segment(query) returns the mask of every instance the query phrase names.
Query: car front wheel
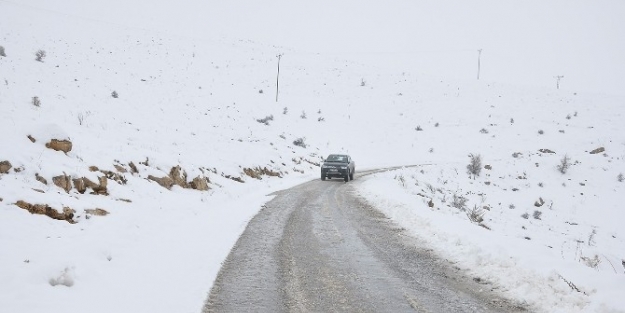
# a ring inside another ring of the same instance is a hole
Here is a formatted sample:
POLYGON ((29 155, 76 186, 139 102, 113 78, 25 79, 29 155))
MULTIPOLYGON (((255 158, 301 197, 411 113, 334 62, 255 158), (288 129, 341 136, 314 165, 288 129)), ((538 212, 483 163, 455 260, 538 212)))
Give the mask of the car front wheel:
POLYGON ((350 177, 349 169, 348 171, 345 177, 344 176, 344 181, 347 182, 349 181, 350 177))

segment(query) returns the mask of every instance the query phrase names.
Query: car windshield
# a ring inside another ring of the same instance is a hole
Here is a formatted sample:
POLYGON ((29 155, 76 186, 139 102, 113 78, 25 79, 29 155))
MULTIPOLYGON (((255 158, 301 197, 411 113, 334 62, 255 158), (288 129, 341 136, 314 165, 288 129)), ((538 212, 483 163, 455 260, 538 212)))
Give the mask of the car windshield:
POLYGON ((328 162, 334 162, 347 163, 347 156, 341 155, 329 155, 327 159, 325 160, 328 162))

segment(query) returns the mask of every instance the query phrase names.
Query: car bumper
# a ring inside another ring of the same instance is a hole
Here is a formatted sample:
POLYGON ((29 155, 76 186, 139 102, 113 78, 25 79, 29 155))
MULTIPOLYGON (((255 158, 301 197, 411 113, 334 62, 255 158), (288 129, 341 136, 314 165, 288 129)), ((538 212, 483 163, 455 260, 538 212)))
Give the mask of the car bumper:
POLYGON ((321 171, 321 175, 325 177, 345 177, 347 174, 348 169, 338 169, 335 171, 334 171, 330 169, 322 169, 321 171))

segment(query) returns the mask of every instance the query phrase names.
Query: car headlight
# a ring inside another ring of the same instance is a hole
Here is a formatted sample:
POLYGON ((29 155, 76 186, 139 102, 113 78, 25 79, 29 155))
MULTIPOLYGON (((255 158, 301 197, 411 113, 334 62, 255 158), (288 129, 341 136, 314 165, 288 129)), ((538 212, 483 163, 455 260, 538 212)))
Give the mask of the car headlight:
POLYGON ((347 166, 342 166, 339 168, 343 169, 347 169, 347 166))

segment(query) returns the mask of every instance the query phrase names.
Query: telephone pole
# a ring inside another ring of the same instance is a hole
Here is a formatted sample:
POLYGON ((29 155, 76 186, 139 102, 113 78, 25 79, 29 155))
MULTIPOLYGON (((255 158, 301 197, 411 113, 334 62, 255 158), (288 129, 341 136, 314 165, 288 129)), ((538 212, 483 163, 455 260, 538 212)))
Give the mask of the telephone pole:
POLYGON ((280 61, 283 54, 279 54, 277 55, 278 61, 277 72, 276 89, 276 102, 278 102, 279 86, 279 81, 280 65, 280 61))
POLYGON ((477 80, 481 79, 480 78, 481 62, 481 57, 482 49, 478 49, 477 52, 478 50, 478 63, 477 76, 477 80))

